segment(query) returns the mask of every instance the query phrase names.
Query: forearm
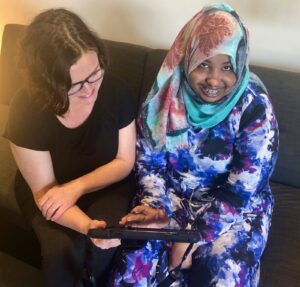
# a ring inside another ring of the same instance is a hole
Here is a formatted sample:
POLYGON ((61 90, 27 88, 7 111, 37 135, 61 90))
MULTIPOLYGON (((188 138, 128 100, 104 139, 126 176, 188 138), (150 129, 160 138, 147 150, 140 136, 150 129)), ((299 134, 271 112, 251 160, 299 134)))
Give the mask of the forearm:
POLYGON ((127 161, 122 159, 117 158, 87 174, 76 179, 72 181, 75 185, 79 187, 80 192, 80 196, 84 194, 96 191, 104 188, 110 185, 123 179, 130 174, 132 168, 132 164, 127 161))
POLYGON ((86 215, 79 207, 75 205, 70 208, 63 213, 57 220, 54 220, 56 223, 74 230, 83 234, 87 234, 88 228, 90 224, 91 220, 91 218, 86 215))
POLYGON ((141 204, 149 206, 153 208, 159 208, 164 209, 169 216, 171 212, 170 209, 170 199, 167 193, 165 176, 166 172, 166 161, 164 152, 155 152, 148 147, 145 143, 143 139, 138 139, 138 154, 136 164, 136 173, 139 189, 140 194, 136 194, 139 200, 138 204, 141 204))

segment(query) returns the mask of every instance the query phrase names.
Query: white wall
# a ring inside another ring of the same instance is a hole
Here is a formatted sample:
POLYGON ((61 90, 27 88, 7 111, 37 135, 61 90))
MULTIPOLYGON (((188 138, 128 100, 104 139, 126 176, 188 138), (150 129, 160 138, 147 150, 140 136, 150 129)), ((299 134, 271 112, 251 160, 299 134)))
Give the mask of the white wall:
MULTIPOLYGON (((77 13, 103 38, 140 44, 155 48, 168 48, 183 25, 206 4, 214 3, 217 1, 185 0, 50 0, 46 1, 36 0, 0 0, 0 38, 4 23, 28 23, 34 15, 42 10, 54 7, 66 7, 77 13)), ((251 62, 257 64, 293 71, 300 71, 300 0, 226 0, 229 4, 239 12, 250 31, 251 62)))

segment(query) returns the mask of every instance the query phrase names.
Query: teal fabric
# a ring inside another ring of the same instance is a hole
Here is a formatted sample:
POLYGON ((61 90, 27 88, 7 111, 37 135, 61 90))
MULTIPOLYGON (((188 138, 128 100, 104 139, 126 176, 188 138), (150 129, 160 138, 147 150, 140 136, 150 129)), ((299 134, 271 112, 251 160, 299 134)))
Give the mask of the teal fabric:
POLYGON ((157 77, 143 105, 138 121, 140 129, 153 148, 163 148, 168 140, 168 146, 187 145, 185 133, 191 126, 195 128, 210 128, 222 122, 231 111, 245 90, 249 81, 248 54, 248 33, 237 13, 227 4, 221 3, 204 8, 191 19, 181 30, 167 54, 158 73, 157 77), (218 102, 210 104, 199 100, 187 82, 189 74, 204 61, 219 54, 224 54, 229 56, 237 80, 231 92, 218 102))
POLYGON ((198 96, 194 93, 189 95, 186 93, 183 95, 186 106, 187 107, 188 121, 193 127, 197 129, 202 128, 210 128, 216 125, 224 120, 234 107, 245 90, 249 82, 250 74, 248 70, 244 77, 240 85, 235 93, 220 103, 214 104, 203 103, 199 103, 198 96))

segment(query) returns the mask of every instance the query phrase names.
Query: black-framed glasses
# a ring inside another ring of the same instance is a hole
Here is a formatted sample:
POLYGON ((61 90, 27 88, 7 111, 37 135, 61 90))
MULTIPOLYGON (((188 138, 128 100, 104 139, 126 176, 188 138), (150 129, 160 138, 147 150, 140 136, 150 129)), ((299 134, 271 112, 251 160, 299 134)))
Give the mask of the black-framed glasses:
POLYGON ((69 88, 68 96, 71 96, 81 91, 85 83, 92 84, 100 80, 104 75, 104 69, 100 68, 99 68, 96 70, 84 80, 76 83, 72 84, 70 90, 69 88))

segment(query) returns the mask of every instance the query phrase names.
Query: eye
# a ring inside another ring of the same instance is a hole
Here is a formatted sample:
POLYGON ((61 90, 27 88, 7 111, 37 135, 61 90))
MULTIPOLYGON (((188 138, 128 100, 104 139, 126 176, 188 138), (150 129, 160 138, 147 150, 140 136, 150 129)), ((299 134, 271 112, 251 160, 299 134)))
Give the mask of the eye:
POLYGON ((199 64, 198 68, 200 69, 204 69, 208 68, 208 64, 205 62, 203 62, 199 64))
POLYGON ((233 69, 231 65, 225 65, 224 67, 223 65, 223 70, 226 71, 232 71, 233 69))
POLYGON ((104 71, 103 69, 99 69, 97 70, 86 80, 90 83, 92 83, 99 80, 103 75, 104 71))

